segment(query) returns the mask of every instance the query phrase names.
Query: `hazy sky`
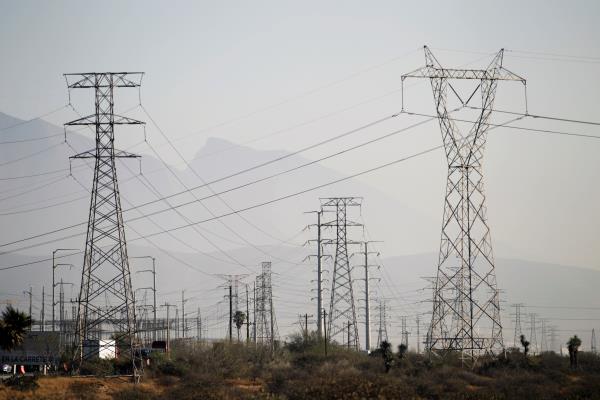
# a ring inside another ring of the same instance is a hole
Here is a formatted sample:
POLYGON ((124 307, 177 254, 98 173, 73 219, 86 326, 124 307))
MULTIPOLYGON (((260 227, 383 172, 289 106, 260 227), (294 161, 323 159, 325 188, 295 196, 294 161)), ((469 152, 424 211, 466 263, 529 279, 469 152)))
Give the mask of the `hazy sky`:
MULTIPOLYGON (((498 49, 507 48, 504 65, 528 79, 530 112, 586 120, 598 120, 600 49, 600 4, 596 1, 486 1, 458 2, 344 1, 161 2, 153 1, 107 2, 67 1, 0 1, 1 111, 26 120, 66 104, 68 95, 61 73, 97 71, 146 71, 142 91, 142 103, 189 160, 212 135, 261 149, 295 149, 400 110, 400 75, 423 65, 422 44, 429 44, 443 64, 485 66, 498 49), (280 130, 286 131, 258 142, 253 140, 280 130), (292 130, 288 129, 335 112, 330 116, 292 130), (547 54, 584 56, 590 59, 572 59, 547 54)), ((600 268, 597 245, 600 234, 599 141, 503 131, 491 134, 485 162, 489 216, 497 255, 600 268)), ((443 154, 439 152, 404 167, 392 168, 361 179, 440 221, 445 174, 443 154)), ((326 165, 348 174, 441 143, 438 125, 430 124, 412 134, 330 162, 326 165)), ((430 113, 434 109, 428 82, 418 82, 407 90, 407 108, 430 113)), ((516 84, 500 85, 496 108, 522 111, 522 90, 516 84)), ((521 125, 600 135, 598 127, 542 121, 522 121, 521 125)), ((115 107, 120 111, 136 105, 137 93, 121 94, 115 107)), ((90 109, 90 93, 73 96, 73 104, 81 110, 90 109)), ((47 118, 58 125, 76 117, 63 111, 47 118)), ((392 240, 386 239, 387 253, 411 253, 392 240)), ((377 135, 402 126, 408 122, 394 121, 376 131, 377 135)), ((182 162, 164 146, 164 157, 180 168, 182 162)), ((305 155, 310 158, 326 154, 337 148, 333 145, 305 155)), ((384 210, 366 210, 365 215, 383 219, 384 210)), ((163 140, 149 127, 149 139, 159 145, 163 140)), ((140 141, 139 137, 118 138, 125 143, 140 141)), ((133 111, 134 118, 147 119, 139 109, 133 111)), ((438 232, 431 243, 438 243, 438 232)))

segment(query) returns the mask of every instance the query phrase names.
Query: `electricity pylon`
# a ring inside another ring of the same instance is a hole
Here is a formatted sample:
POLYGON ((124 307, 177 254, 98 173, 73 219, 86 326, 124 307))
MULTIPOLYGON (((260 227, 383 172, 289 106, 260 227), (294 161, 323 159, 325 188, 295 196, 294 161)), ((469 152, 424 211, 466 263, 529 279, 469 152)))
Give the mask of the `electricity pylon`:
POLYGON ((65 126, 95 126, 95 149, 75 155, 70 159, 86 159, 91 158, 95 160, 94 177, 92 188, 80 292, 78 302, 78 313, 76 326, 74 362, 78 368, 91 357, 97 358, 99 353, 115 352, 117 347, 120 359, 130 358, 134 380, 139 378, 142 367, 136 330, 135 308, 122 212, 116 169, 116 158, 136 158, 140 156, 114 149, 114 125, 139 125, 143 122, 114 114, 114 88, 135 88, 140 86, 143 73, 108 73, 65 74, 68 89, 95 89, 95 113, 70 122, 65 126))
POLYGON ((335 239, 326 240, 326 244, 335 245, 335 251, 328 327, 328 335, 332 340, 345 333, 349 336, 346 341, 354 348, 358 350, 359 346, 359 339, 352 277, 349 257, 348 246, 361 243, 348 240, 347 227, 362 226, 362 224, 350 221, 347 217, 348 207, 360 207, 362 199, 355 197, 321 198, 321 206, 323 210, 335 210, 336 219, 329 222, 322 223, 322 227, 335 227, 336 231, 335 239), (350 329, 347 328, 350 322, 350 329))
POLYGON ((262 273, 256 279, 256 341, 264 345, 268 345, 274 351, 275 342, 278 335, 278 331, 273 304, 271 272, 271 262, 262 262, 262 273))
POLYGON ((429 350, 435 354, 442 355, 454 351, 460 352, 463 358, 474 363, 480 355, 497 354, 504 348, 500 316, 499 293, 497 287, 490 232, 486 216, 482 161, 498 81, 516 81, 525 84, 525 79, 504 68, 502 64, 504 51, 500 50, 486 69, 466 69, 444 68, 425 45, 425 66, 402 76, 402 84, 406 78, 428 78, 431 84, 448 165, 448 172, 437 276, 434 290, 432 321, 429 334, 429 350), (447 97, 449 90, 457 97, 462 107, 467 107, 479 91, 481 101, 476 121, 465 136, 461 133, 450 114, 447 97), (474 80, 478 85, 463 99, 451 82, 455 80, 474 80))
POLYGON ((537 325, 536 318, 536 314, 534 313, 530 313, 530 335, 529 339, 531 351, 532 354, 535 355, 539 352, 538 349, 537 337, 536 326, 537 325))
POLYGON ((387 328, 388 324, 387 317, 387 307, 385 299, 380 299, 378 303, 377 308, 379 318, 378 325, 377 348, 379 348, 382 342, 388 340, 388 335, 387 328))
POLYGON ((524 305, 521 303, 516 303, 518 304, 513 304, 513 307, 515 307, 515 317, 514 332, 513 347, 518 348, 520 347, 520 337, 523 333, 521 322, 521 307, 524 305))

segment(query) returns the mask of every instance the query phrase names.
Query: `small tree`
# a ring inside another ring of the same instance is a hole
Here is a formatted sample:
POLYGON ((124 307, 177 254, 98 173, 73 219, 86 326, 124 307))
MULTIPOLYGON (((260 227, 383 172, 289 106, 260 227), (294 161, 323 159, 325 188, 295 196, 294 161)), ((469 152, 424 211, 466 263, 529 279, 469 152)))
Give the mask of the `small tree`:
POLYGON ((27 331, 32 325, 32 318, 26 314, 15 309, 10 305, 8 305, 1 315, 0 322, 0 347, 4 350, 9 351, 21 345, 23 341, 27 331))
POLYGON ((526 340, 525 335, 522 334, 520 337, 520 342, 524 349, 524 354, 526 358, 529 350, 530 342, 526 340))
POLYGON ((380 343, 380 347, 379 349, 382 355, 384 362, 385 370, 387 374, 391 368, 391 367, 393 360, 393 356, 391 348, 391 343, 385 340, 380 343))
POLYGON ((577 368, 578 364, 578 358, 577 356, 579 347, 581 346, 581 339, 576 335, 575 335, 567 342, 570 360, 570 364, 571 368, 577 368))
POLYGON ((235 312, 233 319, 237 329, 237 334, 238 342, 240 339, 240 330, 244 324, 246 316, 244 312, 238 310, 238 311, 235 312))

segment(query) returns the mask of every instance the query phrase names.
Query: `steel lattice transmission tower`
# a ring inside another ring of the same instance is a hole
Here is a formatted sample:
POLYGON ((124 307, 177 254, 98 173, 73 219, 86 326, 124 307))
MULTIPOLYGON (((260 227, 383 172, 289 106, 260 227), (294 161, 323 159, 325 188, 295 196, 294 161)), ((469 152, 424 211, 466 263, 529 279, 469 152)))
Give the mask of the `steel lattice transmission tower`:
POLYGON ((79 366, 89 358, 98 356, 98 351, 113 351, 109 341, 114 340, 118 347, 118 357, 131 359, 134 378, 138 377, 142 367, 136 330, 135 306, 129 264, 115 162, 117 158, 136 158, 140 156, 114 149, 114 125, 137 125, 143 122, 114 114, 114 88, 136 88, 140 86, 143 73, 85 73, 81 74, 65 74, 68 89, 95 89, 95 113, 70 122, 65 126, 94 126, 96 148, 71 157, 71 159, 94 159, 95 163, 81 284, 78 302, 78 312, 76 328, 74 362, 79 366))
POLYGON ((521 322, 521 309, 523 306, 522 302, 517 304, 512 304, 515 308, 515 317, 514 332, 513 347, 518 348, 520 347, 520 338, 523 333, 521 322))
POLYGON ((353 285, 348 246, 361 244, 361 242, 349 241, 348 236, 348 227, 361 226, 363 225, 347 219, 348 207, 360 207, 362 198, 353 197, 337 197, 321 199, 321 206, 323 211, 333 211, 337 218, 329 222, 322 223, 322 227, 334 227, 336 232, 335 239, 326 240, 325 244, 335 245, 335 250, 328 328, 328 336, 332 339, 345 333, 349 336, 345 341, 358 350, 359 346, 359 339, 353 285), (347 328, 350 322, 350 329, 347 328))
POLYGON ((388 340, 387 325, 388 327, 387 312, 387 307, 385 299, 380 299, 377 308, 379 319, 378 325, 377 348, 379 348, 382 342, 388 340))
POLYGON ((503 50, 500 50, 486 69, 464 69, 444 68, 425 45, 425 66, 402 76, 402 83, 407 78, 426 78, 430 80, 448 166, 448 172, 437 276, 435 283, 432 319, 429 335, 429 351, 442 355, 449 351, 458 351, 466 358, 474 362, 480 355, 497 353, 504 348, 500 316, 499 293, 496 282, 495 268, 489 227, 487 222, 482 167, 483 155, 498 82, 503 81, 516 81, 525 84, 526 80, 503 67, 503 50), (457 97, 462 107, 467 107, 473 98, 480 97, 481 103, 477 108, 478 117, 466 135, 460 132, 448 110, 448 91, 457 97), (477 82, 475 89, 463 99, 452 83, 457 80, 472 80, 477 82))
POLYGON ((273 304, 271 272, 271 262, 262 262, 262 273, 256 279, 256 341, 274 349, 275 342, 278 335, 278 331, 273 304))

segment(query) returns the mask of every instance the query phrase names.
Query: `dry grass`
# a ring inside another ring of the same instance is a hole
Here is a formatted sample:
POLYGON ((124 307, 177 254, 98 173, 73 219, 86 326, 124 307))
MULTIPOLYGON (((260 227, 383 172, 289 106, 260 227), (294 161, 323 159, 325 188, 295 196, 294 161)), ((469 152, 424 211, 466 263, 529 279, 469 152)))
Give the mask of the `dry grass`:
POLYGON ((41 377, 38 381, 39 387, 34 390, 22 391, 12 388, 0 385, 0 400, 36 399, 45 400, 111 400, 123 392, 134 390, 159 398, 165 388, 158 385, 152 380, 145 380, 139 386, 134 389, 134 385, 127 379, 113 378, 77 377, 41 377))

